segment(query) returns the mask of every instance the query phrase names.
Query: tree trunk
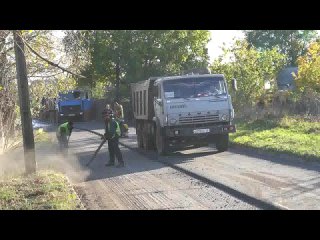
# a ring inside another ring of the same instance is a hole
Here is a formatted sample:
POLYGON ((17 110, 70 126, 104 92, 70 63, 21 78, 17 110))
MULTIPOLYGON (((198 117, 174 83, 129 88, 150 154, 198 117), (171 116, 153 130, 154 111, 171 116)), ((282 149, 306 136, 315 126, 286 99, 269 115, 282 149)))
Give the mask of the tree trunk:
POLYGON ((24 151, 24 157, 26 174, 36 173, 35 148, 33 131, 32 122, 30 108, 29 91, 27 74, 26 63, 24 52, 24 44, 22 39, 20 35, 22 33, 19 31, 13 31, 14 37, 14 44, 16 63, 16 68, 18 84, 19 98, 21 118, 22 128, 23 141, 24 151))

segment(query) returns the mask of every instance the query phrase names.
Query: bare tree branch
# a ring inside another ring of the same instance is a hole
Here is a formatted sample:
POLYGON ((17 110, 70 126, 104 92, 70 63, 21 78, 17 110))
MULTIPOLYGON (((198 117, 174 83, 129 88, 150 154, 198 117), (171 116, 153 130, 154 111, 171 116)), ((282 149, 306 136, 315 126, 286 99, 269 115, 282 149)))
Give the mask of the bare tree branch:
POLYGON ((42 78, 40 77, 44 78, 49 77, 53 77, 57 75, 62 74, 61 71, 60 73, 56 73, 51 75, 42 75, 44 76, 36 75, 31 75, 28 77, 38 78, 42 78))
POLYGON ((38 54, 25 40, 21 37, 23 40, 25 44, 29 49, 30 51, 41 59, 46 62, 52 66, 56 67, 62 70, 63 71, 78 77, 81 78, 86 78, 86 77, 72 72, 62 67, 55 63, 54 63, 38 54))

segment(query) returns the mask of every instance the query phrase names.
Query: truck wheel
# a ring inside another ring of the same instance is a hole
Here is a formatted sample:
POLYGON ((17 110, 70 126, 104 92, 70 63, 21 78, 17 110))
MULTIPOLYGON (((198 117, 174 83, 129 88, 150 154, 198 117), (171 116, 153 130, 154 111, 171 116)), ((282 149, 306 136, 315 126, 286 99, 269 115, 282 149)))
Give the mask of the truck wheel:
POLYGON ((137 138, 138 148, 143 148, 143 143, 142 132, 139 130, 137 130, 137 138))
POLYGON ((227 151, 228 150, 229 142, 229 134, 224 134, 222 135, 218 135, 217 141, 216 143, 216 147, 219 152, 227 151))
POLYGON ((167 146, 165 139, 165 137, 160 134, 160 127, 157 127, 156 132, 156 143, 157 153, 160 155, 165 155, 167 152, 168 151, 167 146))
POLYGON ((146 151, 150 149, 150 146, 151 142, 147 132, 146 131, 142 131, 143 135, 142 133, 143 146, 146 151))

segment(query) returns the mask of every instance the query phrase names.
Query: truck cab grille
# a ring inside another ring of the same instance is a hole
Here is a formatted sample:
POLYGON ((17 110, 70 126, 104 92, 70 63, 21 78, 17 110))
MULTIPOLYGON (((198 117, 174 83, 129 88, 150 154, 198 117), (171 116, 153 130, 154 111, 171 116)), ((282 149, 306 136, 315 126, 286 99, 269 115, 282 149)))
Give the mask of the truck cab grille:
POLYGON ((219 115, 217 114, 213 115, 212 113, 211 115, 207 115, 189 116, 179 117, 179 120, 180 124, 196 124, 209 123, 218 122, 219 120, 219 115))
POLYGON ((81 112, 81 106, 79 105, 73 105, 71 106, 61 106, 61 109, 62 113, 67 114, 73 114, 81 112))

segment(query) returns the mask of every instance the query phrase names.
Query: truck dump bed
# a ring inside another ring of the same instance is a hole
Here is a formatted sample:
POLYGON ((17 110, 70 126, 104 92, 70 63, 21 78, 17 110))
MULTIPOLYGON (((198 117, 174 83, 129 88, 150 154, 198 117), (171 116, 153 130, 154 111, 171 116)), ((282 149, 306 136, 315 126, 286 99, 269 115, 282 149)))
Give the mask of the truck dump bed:
POLYGON ((132 107, 135 119, 147 120, 151 120, 154 116, 154 111, 153 100, 154 96, 153 92, 154 88, 153 86, 154 82, 157 78, 150 78, 150 79, 131 84, 131 89, 132 107))

